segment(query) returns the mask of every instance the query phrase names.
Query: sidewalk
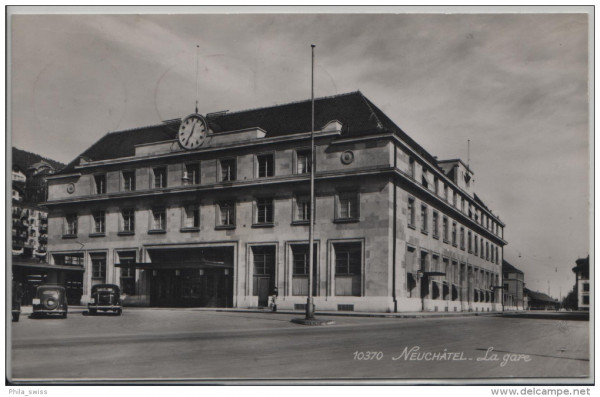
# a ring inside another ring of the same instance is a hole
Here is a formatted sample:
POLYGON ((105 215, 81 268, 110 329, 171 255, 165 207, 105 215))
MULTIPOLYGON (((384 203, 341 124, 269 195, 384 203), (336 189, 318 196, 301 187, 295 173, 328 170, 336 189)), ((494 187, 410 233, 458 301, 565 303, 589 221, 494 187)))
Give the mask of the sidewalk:
MULTIPOLYGON (((515 311, 493 312, 405 312, 391 313, 369 312, 349 312, 327 311, 316 311, 315 316, 363 317, 372 318, 431 318, 454 317, 489 316, 519 317, 545 319, 557 319, 589 321, 589 312, 562 312, 540 311, 515 311)), ((279 310, 274 313, 268 308, 261 309, 257 308, 210 308, 188 307, 176 307, 172 308, 164 307, 123 307, 124 311, 150 310, 173 311, 221 312, 238 313, 282 314, 290 315, 303 316, 306 311, 300 310, 279 310)), ((82 313, 87 311, 87 306, 69 306, 69 313, 82 313)), ((32 313, 32 306, 21 306, 22 315, 28 315, 32 313)))

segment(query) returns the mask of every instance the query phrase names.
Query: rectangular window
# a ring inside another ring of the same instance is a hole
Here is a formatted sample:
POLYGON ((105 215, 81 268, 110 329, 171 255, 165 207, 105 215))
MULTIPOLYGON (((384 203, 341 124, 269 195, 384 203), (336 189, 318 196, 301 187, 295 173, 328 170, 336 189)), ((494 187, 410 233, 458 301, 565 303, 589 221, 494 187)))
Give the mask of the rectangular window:
POLYGON ((79 266, 83 266, 83 253, 79 254, 53 254, 54 262, 57 265, 66 265, 79 266))
POLYGON ((361 274, 362 262, 361 243, 334 243, 335 265, 335 295, 342 296, 361 296, 361 274))
POLYGON ((444 216, 443 219, 443 238, 444 242, 449 242, 448 229, 448 218, 444 216))
POLYGON ((496 252, 496 264, 500 263, 499 262, 499 252, 498 247, 495 248, 496 252))
POLYGON ((427 272, 432 270, 429 267, 429 256, 427 252, 425 251, 421 251, 420 258, 420 270, 423 272, 427 272))
POLYGON ((265 154, 263 155, 258 155, 257 158, 258 167, 257 168, 257 176, 260 178, 266 177, 270 177, 274 176, 274 154, 265 154))
MULTIPOLYGON (((291 245, 292 255, 292 264, 293 268, 292 285, 292 295, 297 296, 304 296, 308 295, 309 258, 309 248, 308 244, 291 245)), ((318 276, 317 273, 317 244, 314 244, 313 255, 313 294, 317 295, 318 276)))
POLYGON ((415 176, 415 161, 412 157, 410 158, 409 159, 409 168, 408 173, 409 171, 409 176, 413 178, 414 180, 415 176))
POLYGON ((158 231, 166 231, 166 210, 164 207, 152 208, 151 230, 158 231))
POLYGON ((445 183, 444 185, 444 189, 443 187, 444 193, 444 198, 447 203, 448 199, 448 187, 445 183))
POLYGON ((582 283, 583 291, 584 292, 589 292, 589 284, 587 283, 582 283))
MULTIPOLYGON (((120 274, 120 282, 121 288, 123 293, 130 295, 135 295, 135 267, 121 267, 120 274)), ((136 251, 128 251, 126 252, 119 252, 119 263, 127 265, 128 264, 132 265, 136 263, 136 251)))
POLYGON ((95 211, 94 213, 93 211, 93 216, 94 228, 93 233, 100 234, 104 234, 105 232, 105 212, 103 211, 95 211))
POLYGON ((298 195, 295 200, 295 216, 294 221, 309 221, 310 217, 310 195, 298 195))
POLYGON ((434 183, 433 181, 434 187, 434 191, 437 196, 439 193, 439 181, 437 176, 434 177, 434 183))
POLYGON ((104 283, 106 278, 106 254, 90 254, 92 265, 92 285, 104 283))
POLYGON ((296 171, 298 174, 311 173, 311 150, 298 150, 297 155, 296 171))
POLYGON ((465 199, 461 197, 461 212, 465 213, 465 199))
POLYGON ((271 294, 275 286, 275 246, 253 246, 252 249, 253 271, 253 295, 258 296, 260 287, 266 287, 268 290, 267 294, 271 294))
POLYGON ((484 241, 482 237, 480 240, 480 258, 482 258, 483 260, 485 252, 484 251, 484 241))
POLYGON ((229 181, 236 181, 236 159, 224 159, 219 161, 220 169, 220 181, 224 182, 229 181))
POLYGON ((453 195, 453 205, 456 209, 457 207, 458 202, 457 204, 457 202, 458 196, 456 192, 454 190, 453 195))
POLYGON ((183 229, 198 229, 200 225, 200 210, 198 204, 189 204, 184 207, 183 216, 183 229))
POLYGON ((235 203, 231 201, 223 202, 218 204, 219 209, 218 226, 235 226, 235 203))
POLYGON ((428 177, 428 173, 427 170, 423 169, 422 174, 422 180, 421 182, 423 186, 427 189, 428 189, 429 185, 428 177))
POLYGON ((407 217, 408 219, 408 225, 414 228, 415 226, 415 215, 414 211, 415 202, 414 198, 410 197, 408 199, 407 217))
POLYGON ((429 232, 428 231, 427 224, 428 224, 427 213, 428 215, 428 210, 426 205, 422 205, 421 208, 421 231, 425 233, 429 232))
POLYGON ((455 246, 457 245, 457 227, 456 222, 453 222, 452 225, 452 245, 455 246))
POLYGON ((135 171, 123 171, 122 174, 123 186, 123 190, 126 191, 134 191, 136 188, 136 186, 135 171))
POLYGON ((273 198, 257 198, 256 201, 256 224, 273 224, 273 198))
POLYGON ((474 254, 477 255, 478 255, 478 236, 475 235, 474 238, 474 254))
POLYGON ((153 188, 163 188, 167 187, 167 172, 166 167, 156 167, 154 168, 153 169, 153 188))
POLYGON ((338 198, 337 219, 359 219, 359 196, 358 192, 338 192, 338 198))
POLYGON ((494 262, 494 248, 493 244, 490 244, 490 260, 493 264, 494 262))
POLYGON ((77 214, 67 214, 65 218, 65 227, 64 234, 67 235, 72 236, 77 235, 77 231, 78 221, 77 214))
POLYGON ((135 210, 130 208, 131 209, 123 209, 121 212, 122 223, 121 232, 129 233, 133 233, 135 230, 135 210))
POLYGON ((98 194, 105 194, 106 192, 106 174, 99 174, 101 175, 96 175, 94 176, 95 186, 95 193, 98 194))
POLYGON ((468 252, 471 253, 472 251, 472 235, 471 231, 468 231, 467 238, 468 244, 468 252))
POLYGON ((439 213, 436 211, 434 211, 433 214, 433 236, 434 238, 438 238, 439 237, 438 233, 439 225, 438 226, 439 220, 439 213))
POLYGON ((195 185, 200 184, 200 164, 198 163, 189 163, 185 165, 184 178, 183 176, 184 182, 184 183, 189 184, 195 185))
POLYGON ((460 230, 460 248, 461 250, 465 250, 465 231, 463 227, 461 227, 460 230))
POLYGON ((485 249, 486 247, 485 254, 485 259, 488 260, 489 260, 489 242, 486 242, 485 249))

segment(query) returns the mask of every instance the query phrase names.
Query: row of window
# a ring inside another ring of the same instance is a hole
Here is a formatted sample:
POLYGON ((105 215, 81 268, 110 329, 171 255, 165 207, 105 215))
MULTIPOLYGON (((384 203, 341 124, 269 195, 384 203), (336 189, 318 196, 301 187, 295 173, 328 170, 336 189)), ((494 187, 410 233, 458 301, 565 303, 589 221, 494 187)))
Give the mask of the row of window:
MULTIPOLYGON (((217 161, 217 180, 220 182, 226 182, 235 181, 237 177, 237 162, 236 158, 225 158, 217 161)), ((275 161, 273 153, 256 155, 256 169, 255 176, 258 178, 263 178, 275 176, 275 161)), ((301 174, 309 173, 311 170, 310 150, 297 150, 295 153, 295 174, 301 174)), ((167 188, 167 166, 160 166, 151 168, 150 184, 152 189, 167 188)), ((184 164, 183 180, 184 184, 193 185, 200 184, 200 163, 198 162, 184 164)), ((136 175, 134 170, 126 170, 121 172, 121 191, 136 191, 136 175)), ((106 174, 95 174, 94 181, 95 194, 106 194, 107 177, 106 174)))
MULTIPOLYGON (((355 221, 359 219, 359 209, 360 205, 358 192, 339 192, 335 198, 335 221, 355 221)), ((254 205, 254 226, 272 226, 275 220, 274 201, 272 197, 255 198, 254 205)), ((233 228, 236 224, 236 202, 232 200, 226 200, 217 203, 216 228, 233 228)), ((310 216, 310 195, 301 194, 294 197, 293 214, 293 223, 304 224, 309 222, 310 216)), ((200 228, 200 204, 192 203, 182 207, 182 230, 195 229, 200 228)), ((148 232, 166 232, 167 224, 166 207, 152 207, 148 232)), ((119 212, 119 233, 135 233, 135 208, 125 208, 119 212)), ((106 231, 106 212, 102 210, 92 211, 92 235, 104 235, 106 231)), ((75 212, 65 215, 63 235, 70 237, 76 236, 78 232, 78 216, 75 212)))
MULTIPOLYGON (((459 232, 457 221, 452 221, 451 230, 450 229, 449 219, 445 214, 442 218, 442 238, 444 243, 451 244, 455 247, 459 246, 462 251, 466 250, 470 253, 481 258, 497 264, 499 263, 499 247, 479 236, 467 228, 467 234, 465 239, 465 228, 461 224, 459 232), (465 241, 467 244, 465 248, 465 241)), ((416 219, 415 199, 409 196, 407 210, 408 226, 416 230, 415 217, 416 219)), ((425 234, 429 234, 429 207, 425 204, 421 204, 421 232, 425 234)), ((440 213, 434 210, 432 214, 432 235, 434 239, 439 239, 440 213)))
MULTIPOLYGON (((501 229, 500 225, 470 202, 470 200, 449 187, 446 183, 440 182, 438 177, 434 176, 432 184, 430 181, 429 172, 424 168, 422 170, 421 185, 430 191, 433 186, 433 191, 438 197, 442 197, 447 202, 449 202, 449 190, 452 190, 452 205, 466 215, 493 233, 499 236, 501 235, 501 229), (441 193, 439 188, 440 184, 443 186, 443 193, 441 193), (459 194, 460 196, 460 204, 459 201, 459 194)), ((415 180, 415 160, 411 157, 409 160, 409 175, 415 180)), ((466 182, 467 186, 471 183, 469 178, 466 182)))
POLYGON ((424 273, 431 272, 436 272, 442 274, 443 279, 460 286, 466 286, 469 281, 468 278, 471 277, 471 282, 475 288, 490 289, 499 282, 499 275, 490 271, 472 266, 465 263, 460 263, 455 259, 444 257, 440 260, 440 253, 432 252, 421 248, 418 263, 416 258, 417 250, 414 246, 407 245, 406 257, 407 269, 410 273, 419 270, 424 273))

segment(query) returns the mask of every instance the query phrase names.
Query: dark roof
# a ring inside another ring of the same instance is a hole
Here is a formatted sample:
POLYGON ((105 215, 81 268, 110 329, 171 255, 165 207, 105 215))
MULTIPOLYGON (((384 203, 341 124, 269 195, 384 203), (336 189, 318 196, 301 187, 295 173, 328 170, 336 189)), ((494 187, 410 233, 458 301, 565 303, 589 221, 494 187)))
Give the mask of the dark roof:
POLYGON ((529 298, 534 300, 547 302, 551 302, 555 303, 556 301, 557 300, 543 293, 535 291, 529 290, 531 289, 524 288, 525 293, 529 298))
MULTIPOLYGON (((355 92, 315 99, 315 129, 319 130, 331 121, 337 120, 343 124, 342 137, 351 137, 386 132, 394 132, 413 149, 429 160, 432 164, 437 165, 436 159, 413 140, 379 109, 360 92, 355 92)), ((311 100, 297 102, 249 110, 209 115, 207 120, 215 133, 258 127, 266 131, 266 137, 275 137, 310 131, 311 127, 311 100)), ((135 145, 175 139, 181 120, 174 120, 158 125, 108 133, 69 164, 62 173, 72 172, 80 157, 84 157, 93 161, 112 159, 133 156, 135 152, 135 145)))
POLYGON ((502 271, 504 272, 508 272, 515 273, 524 274, 523 272, 515 267, 505 260, 503 258, 502 265, 502 271))
POLYGON ((23 172, 29 169, 34 164, 42 162, 46 162, 56 170, 60 170, 66 166, 62 163, 46 158, 34 153, 33 153, 13 147, 12 150, 12 161, 13 167, 16 166, 23 172))

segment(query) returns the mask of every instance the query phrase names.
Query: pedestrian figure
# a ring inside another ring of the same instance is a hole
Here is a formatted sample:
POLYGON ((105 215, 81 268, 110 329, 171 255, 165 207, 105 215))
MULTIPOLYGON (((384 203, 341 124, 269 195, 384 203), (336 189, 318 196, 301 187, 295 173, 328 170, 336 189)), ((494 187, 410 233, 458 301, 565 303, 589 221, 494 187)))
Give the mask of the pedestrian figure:
POLYGON ((270 306, 273 312, 275 312, 277 311, 277 307, 276 300, 278 295, 278 291, 277 287, 274 287, 273 292, 272 290, 271 301, 270 306))

